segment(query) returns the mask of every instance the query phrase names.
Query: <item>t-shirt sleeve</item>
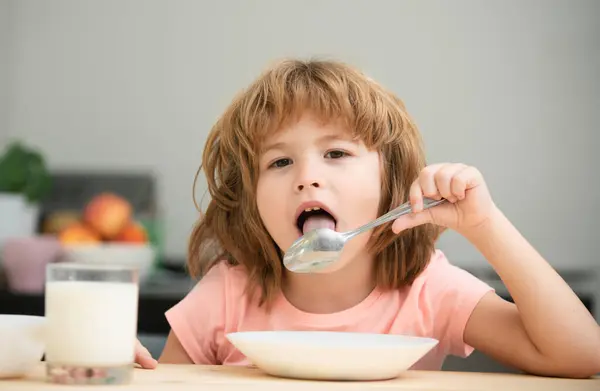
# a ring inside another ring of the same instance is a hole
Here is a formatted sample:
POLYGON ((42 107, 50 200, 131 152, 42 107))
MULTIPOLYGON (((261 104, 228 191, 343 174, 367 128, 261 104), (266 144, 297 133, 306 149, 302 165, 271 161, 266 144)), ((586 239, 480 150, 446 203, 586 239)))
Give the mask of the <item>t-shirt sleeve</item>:
POLYGON ((485 294, 493 290, 493 288, 465 270, 451 264, 442 252, 438 250, 432 259, 427 271, 427 276, 425 284, 434 315, 434 332, 441 345, 449 354, 461 357, 468 357, 475 349, 464 342, 464 333, 466 325, 474 309, 485 294))
POLYGON ((182 300, 165 313, 168 323, 183 347, 195 364, 215 365, 219 364, 217 356, 217 348, 222 342, 225 337, 226 301, 226 266, 222 264, 217 264, 209 270, 182 300))

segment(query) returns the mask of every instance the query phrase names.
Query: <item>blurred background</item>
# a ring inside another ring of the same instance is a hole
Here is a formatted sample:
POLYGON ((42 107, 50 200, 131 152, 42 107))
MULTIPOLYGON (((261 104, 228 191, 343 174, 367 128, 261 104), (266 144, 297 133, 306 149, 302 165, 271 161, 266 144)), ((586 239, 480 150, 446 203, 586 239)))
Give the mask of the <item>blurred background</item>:
MULTIPOLYGON (((111 257, 139 263, 144 271, 140 307, 139 333, 156 355, 169 328, 162 314, 193 286, 184 269, 188 235, 198 215, 192 200, 192 184, 208 131, 235 94, 255 78, 269 63, 287 56, 332 58, 355 65, 399 95, 422 131, 430 162, 459 161, 477 166, 485 176, 497 204, 577 292, 596 318, 600 319, 599 241, 597 223, 600 216, 599 150, 600 96, 600 2, 594 0, 460 1, 225 0, 217 1, 152 1, 0 0, 0 248, 1 252, 0 313, 43 313, 43 265, 58 258, 60 252, 45 238, 62 234, 63 242, 97 241, 99 231, 111 229, 111 218, 128 217, 129 225, 113 236, 111 257), (66 227, 82 227, 84 222, 97 227, 96 233, 78 229, 65 233, 66 227)), ((504 290, 481 255, 459 236, 448 231, 439 243, 452 262, 504 290)), ((477 352, 468 360, 448 360, 448 369, 508 371, 477 352)), ((94 255, 73 251, 67 257, 92 259, 94 255)), ((196 190, 201 197, 207 188, 201 176, 196 190)))

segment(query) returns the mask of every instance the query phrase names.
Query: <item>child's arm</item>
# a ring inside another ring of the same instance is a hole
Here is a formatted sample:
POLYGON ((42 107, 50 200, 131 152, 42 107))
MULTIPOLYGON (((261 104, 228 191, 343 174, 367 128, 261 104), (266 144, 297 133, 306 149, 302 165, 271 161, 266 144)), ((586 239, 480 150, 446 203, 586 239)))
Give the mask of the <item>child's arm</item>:
POLYGON ((396 233, 421 224, 432 223, 456 230, 470 241, 485 257, 500 276, 516 304, 509 303, 494 294, 486 294, 475 308, 465 328, 464 337, 466 343, 505 363, 531 373, 547 375, 574 377, 588 377, 600 372, 600 328, 591 315, 566 283, 520 234, 496 206, 479 171, 463 164, 437 164, 425 168, 410 188, 410 199, 415 213, 403 216, 395 221, 392 228, 396 233), (439 199, 441 196, 451 202, 423 211, 423 196, 439 199))
POLYGON ((159 363, 190 363, 208 365, 219 365, 219 349, 226 341, 225 334, 228 329, 226 311, 236 311, 235 300, 229 299, 233 297, 238 298, 238 292, 245 286, 231 273, 236 274, 224 262, 220 262, 207 271, 190 292, 178 303, 166 312, 165 316, 171 328, 163 351, 159 359, 159 363))
POLYGON ((575 377, 588 377, 600 372, 600 328, 589 312, 566 283, 520 234, 504 215, 496 211, 493 218, 476 230, 471 231, 466 237, 485 257, 497 272, 506 286, 516 305, 507 302, 495 295, 487 295, 482 299, 473 312, 466 326, 464 337, 466 343, 499 360, 528 372, 544 375, 575 377))
POLYGON ((170 331, 167 338, 166 342, 160 357, 159 358, 159 363, 176 364, 193 364, 193 362, 185 350, 177 337, 173 331, 170 331))

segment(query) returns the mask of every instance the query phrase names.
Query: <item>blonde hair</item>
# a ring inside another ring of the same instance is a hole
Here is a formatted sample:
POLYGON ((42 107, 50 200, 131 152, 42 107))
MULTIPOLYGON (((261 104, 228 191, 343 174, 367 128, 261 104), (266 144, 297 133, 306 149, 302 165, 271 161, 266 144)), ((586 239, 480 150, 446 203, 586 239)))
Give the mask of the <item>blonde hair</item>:
MULTIPOLYGON (((205 212, 199 219, 190 237, 189 246, 188 269, 193 277, 199 277, 219 261, 243 265, 248 273, 249 292, 260 292, 259 304, 270 303, 281 287, 283 272, 281 252, 263 225, 257 208, 256 191, 259 170, 257 164, 263 140, 289 121, 293 121, 308 111, 326 121, 336 119, 343 120, 356 137, 364 142, 367 148, 378 150, 382 154, 383 168, 382 189, 379 209, 380 215, 407 200, 410 186, 425 165, 424 153, 419 132, 400 99, 352 67, 339 62, 319 60, 284 60, 275 64, 264 72, 246 89, 237 96, 212 128, 206 142, 201 164, 193 184, 204 166, 211 200, 205 212)), ((431 225, 424 225, 407 230, 399 235, 392 234, 389 223, 375 229, 370 241, 370 248, 376 258, 375 264, 377 284, 384 289, 397 289, 411 283, 426 266, 433 252, 439 229, 431 225)))

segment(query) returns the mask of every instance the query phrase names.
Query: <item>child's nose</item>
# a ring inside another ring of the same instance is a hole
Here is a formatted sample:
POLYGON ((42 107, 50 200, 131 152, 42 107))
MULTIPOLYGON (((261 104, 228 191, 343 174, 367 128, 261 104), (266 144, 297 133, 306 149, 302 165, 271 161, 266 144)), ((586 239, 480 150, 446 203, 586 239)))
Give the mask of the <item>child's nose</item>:
POLYGON ((308 188, 312 187, 316 188, 323 187, 323 167, 319 163, 319 162, 312 159, 299 159, 295 162, 296 186, 296 191, 302 191, 308 188))
POLYGON ((317 181, 308 181, 310 182, 303 183, 299 183, 297 186, 298 191, 302 191, 305 187, 316 187, 316 188, 320 187, 319 182, 317 181))

